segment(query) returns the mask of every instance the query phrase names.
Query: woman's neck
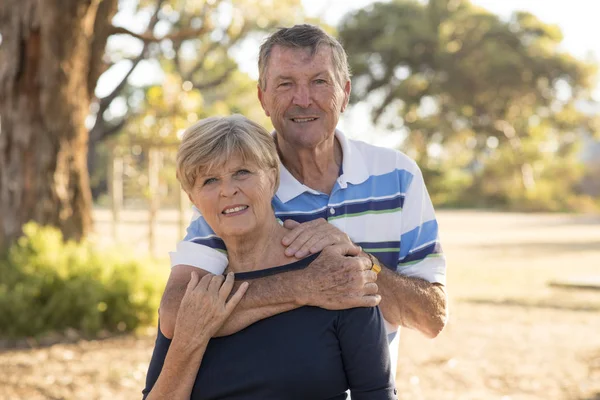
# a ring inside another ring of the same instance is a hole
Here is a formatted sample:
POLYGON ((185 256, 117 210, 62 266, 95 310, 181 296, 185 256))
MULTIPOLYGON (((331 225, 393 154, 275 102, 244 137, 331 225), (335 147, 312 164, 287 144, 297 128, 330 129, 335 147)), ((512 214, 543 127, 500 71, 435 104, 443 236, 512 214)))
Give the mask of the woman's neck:
POLYGON ((223 238, 227 249, 229 263, 228 270, 235 272, 245 272, 265 269, 298 261, 293 257, 288 257, 284 254, 285 248, 281 242, 288 230, 279 224, 273 216, 273 219, 248 235, 223 238))

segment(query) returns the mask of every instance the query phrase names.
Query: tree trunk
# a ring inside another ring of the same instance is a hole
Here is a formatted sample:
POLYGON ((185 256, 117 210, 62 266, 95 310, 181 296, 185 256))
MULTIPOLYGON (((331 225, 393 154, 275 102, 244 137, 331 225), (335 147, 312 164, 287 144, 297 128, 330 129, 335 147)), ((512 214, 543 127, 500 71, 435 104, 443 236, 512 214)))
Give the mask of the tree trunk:
POLYGON ((84 122, 89 110, 90 98, 88 83, 91 44, 93 39, 93 29, 98 6, 102 0, 1 0, 0 5, 0 31, 2 38, 0 49, 0 250, 8 246, 21 234, 22 225, 29 221, 58 227, 67 238, 80 239, 91 229, 91 199, 86 161, 87 153, 87 132, 84 122))

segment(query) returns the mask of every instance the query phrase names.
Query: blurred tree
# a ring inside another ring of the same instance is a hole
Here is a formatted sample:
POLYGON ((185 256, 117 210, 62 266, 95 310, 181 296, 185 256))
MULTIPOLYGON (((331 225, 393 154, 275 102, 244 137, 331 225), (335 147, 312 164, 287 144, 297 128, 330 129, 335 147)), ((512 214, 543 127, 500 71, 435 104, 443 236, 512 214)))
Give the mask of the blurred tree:
POLYGON ((280 24, 296 22, 302 15, 300 0, 217 0, 195 1, 169 0, 67 0, 63 1, 3 0, 0 5, 0 249, 4 248, 20 235, 22 225, 30 220, 59 227, 67 238, 80 239, 91 227, 91 199, 86 154, 89 141, 92 145, 123 128, 130 116, 129 107, 144 103, 144 93, 128 86, 129 76, 142 61, 149 58, 159 59, 166 73, 180 76, 187 87, 200 91, 216 88, 230 79, 237 67, 231 56, 231 48, 256 30, 265 30, 280 24), (109 94, 100 98, 95 97, 95 89, 102 74, 114 64, 128 62, 129 70, 109 94), (135 56, 123 51, 107 54, 105 50, 115 35, 124 35, 135 38, 142 46, 135 56), (130 18, 143 25, 143 29, 135 30, 112 22, 120 7, 132 10, 130 18), (86 130, 86 117, 91 128, 86 130))
POLYGON ((406 134, 405 148, 423 168, 437 203, 464 203, 525 208, 561 209, 567 206, 569 194, 581 174, 575 155, 580 131, 599 132, 597 120, 579 111, 578 103, 589 100, 596 70, 595 66, 579 60, 560 50, 562 35, 557 26, 545 24, 529 13, 516 12, 508 22, 472 4, 467 0, 439 0, 421 1, 397 0, 389 3, 379 3, 349 15, 342 21, 339 31, 354 73, 353 101, 369 99, 374 104, 373 121, 406 134))

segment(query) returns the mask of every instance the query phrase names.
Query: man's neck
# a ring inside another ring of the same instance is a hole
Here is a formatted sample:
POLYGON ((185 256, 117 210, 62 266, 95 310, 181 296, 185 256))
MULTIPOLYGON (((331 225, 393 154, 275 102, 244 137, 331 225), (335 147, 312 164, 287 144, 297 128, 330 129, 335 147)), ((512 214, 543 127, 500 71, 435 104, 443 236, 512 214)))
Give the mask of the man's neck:
POLYGON ((306 186, 326 194, 330 194, 338 178, 343 156, 340 144, 336 138, 332 136, 331 140, 321 143, 317 148, 294 148, 284 141, 277 138, 277 146, 280 158, 282 163, 291 174, 300 182, 306 186))

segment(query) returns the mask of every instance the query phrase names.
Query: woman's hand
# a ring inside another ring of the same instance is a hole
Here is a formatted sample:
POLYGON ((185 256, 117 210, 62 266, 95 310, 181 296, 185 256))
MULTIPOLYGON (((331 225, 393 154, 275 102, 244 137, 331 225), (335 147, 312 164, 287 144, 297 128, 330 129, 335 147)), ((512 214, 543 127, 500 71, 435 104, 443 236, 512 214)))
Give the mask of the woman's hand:
POLYGON ((177 316, 173 339, 187 345, 191 350, 204 347, 220 328, 244 295, 248 287, 248 282, 244 282, 228 300, 234 284, 234 273, 229 273, 225 279, 222 275, 205 274, 200 280, 196 272, 192 272, 190 280, 180 306, 177 316))

